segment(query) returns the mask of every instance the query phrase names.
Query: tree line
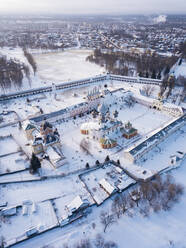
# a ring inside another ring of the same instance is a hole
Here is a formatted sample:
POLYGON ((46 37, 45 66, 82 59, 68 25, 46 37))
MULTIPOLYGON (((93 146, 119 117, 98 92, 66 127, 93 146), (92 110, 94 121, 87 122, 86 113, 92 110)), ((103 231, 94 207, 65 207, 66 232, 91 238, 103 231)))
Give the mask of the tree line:
POLYGON ((11 88, 13 85, 18 88, 21 88, 22 86, 24 76, 26 76, 30 83, 30 71, 28 66, 16 59, 9 59, 5 56, 1 56, 3 57, 0 57, 0 88, 3 89, 11 88))
POLYGON ((34 76, 37 70, 37 65, 35 60, 31 53, 30 54, 26 48, 23 48, 24 55, 27 59, 33 70, 34 74, 34 76))
POLYGON ((127 76, 130 76, 130 73, 131 69, 136 70, 136 71, 139 75, 139 76, 148 78, 161 79, 165 74, 166 76, 169 72, 171 67, 176 63, 178 57, 174 56, 166 57, 159 54, 155 52, 151 53, 150 51, 146 51, 145 53, 141 53, 141 54, 133 52, 123 52, 125 51, 111 52, 104 53, 99 49, 95 49, 93 54, 87 57, 87 61, 89 61, 100 65, 101 66, 105 66, 106 70, 110 73, 127 76))

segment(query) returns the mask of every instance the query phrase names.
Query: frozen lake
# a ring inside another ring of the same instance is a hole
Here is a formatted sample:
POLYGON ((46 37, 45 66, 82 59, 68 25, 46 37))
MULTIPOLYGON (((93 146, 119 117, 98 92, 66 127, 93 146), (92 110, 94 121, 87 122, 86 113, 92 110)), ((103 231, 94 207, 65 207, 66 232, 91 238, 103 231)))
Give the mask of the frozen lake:
POLYGON ((86 57, 92 53, 92 51, 90 50, 77 50, 73 49, 75 50, 67 50, 62 52, 58 52, 41 54, 35 54, 34 57, 37 63, 38 67, 38 75, 42 81, 59 83, 59 82, 84 78, 97 75, 103 73, 104 70, 105 69, 95 64, 86 61, 86 57))
POLYGON ((24 79, 21 88, 18 88, 12 84, 11 88, 3 89, 3 93, 12 92, 16 92, 20 90, 26 90, 32 88, 37 88, 43 86, 51 86, 52 82, 58 83, 65 82, 71 80, 76 80, 101 74, 106 70, 100 66, 90 62, 86 61, 87 56, 88 56, 94 51, 86 49, 71 49, 65 51, 41 53, 36 50, 32 51, 34 57, 37 64, 38 70, 34 77, 33 71, 27 60, 23 54, 22 48, 16 48, 12 50, 8 48, 2 48, 1 53, 5 55, 9 58, 15 58, 21 61, 27 65, 30 69, 31 74, 30 75, 31 82, 30 84, 26 77, 24 79))

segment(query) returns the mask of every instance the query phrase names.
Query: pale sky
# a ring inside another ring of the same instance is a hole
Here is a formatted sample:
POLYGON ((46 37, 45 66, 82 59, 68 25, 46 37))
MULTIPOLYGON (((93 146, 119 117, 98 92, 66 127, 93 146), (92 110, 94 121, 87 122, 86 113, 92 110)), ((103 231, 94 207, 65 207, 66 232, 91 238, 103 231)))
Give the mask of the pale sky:
POLYGON ((186 0, 0 0, 0 13, 36 13, 55 14, 53 13, 64 14, 111 14, 135 14, 140 13, 138 14, 159 13, 181 13, 186 14, 186 0))

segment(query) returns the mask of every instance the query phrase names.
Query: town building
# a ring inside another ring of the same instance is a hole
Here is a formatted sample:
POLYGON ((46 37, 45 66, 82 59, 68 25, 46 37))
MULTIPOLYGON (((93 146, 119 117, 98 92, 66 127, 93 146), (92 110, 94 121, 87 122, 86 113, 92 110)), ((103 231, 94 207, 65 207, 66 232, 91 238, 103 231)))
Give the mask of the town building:
POLYGON ((186 115, 181 115, 183 116, 179 117, 175 120, 171 121, 168 123, 162 128, 160 128, 150 133, 148 137, 142 140, 141 140, 136 144, 132 146, 124 151, 124 156, 130 163, 134 163, 138 160, 145 155, 155 147, 162 142, 170 135, 175 132, 184 125, 185 125, 186 117, 186 115))
POLYGON ((35 154, 45 153, 48 147, 53 146, 61 146, 60 140, 60 136, 57 129, 54 129, 53 125, 50 123, 46 121, 43 121, 40 126, 40 127, 34 123, 30 121, 25 121, 25 122, 23 125, 23 129, 28 140, 31 141, 32 149, 35 154))
POLYGON ((53 128, 52 124, 46 121, 45 121, 41 124, 40 129, 40 131, 35 136, 33 140, 32 147, 33 147, 33 151, 36 155, 37 154, 45 152, 46 149, 47 151, 47 147, 57 145, 61 146, 60 141, 60 136, 57 130, 53 128))
MULTIPOLYGON (((111 113, 111 112, 108 105, 107 105, 104 100, 98 107, 96 113, 98 113, 97 117, 94 122, 87 122, 82 124, 80 130, 82 135, 87 135, 93 139, 98 141, 103 149, 108 149, 117 146, 117 140, 120 138, 125 137, 128 139, 132 138, 133 136, 137 135, 137 130, 132 127, 132 124, 128 123, 123 128, 123 123, 117 119, 118 115, 118 111, 116 110, 111 113)), ((95 111, 93 111, 93 117, 95 117, 95 111)))
POLYGON ((124 128, 122 128, 122 132, 124 137, 127 139, 129 139, 137 135, 138 133, 137 129, 133 128, 132 124, 129 122, 127 123, 126 123, 124 128))
POLYGON ((25 121, 22 127, 28 140, 33 140, 34 138, 34 132, 36 129, 36 125, 32 122, 28 120, 26 121, 25 121))
POLYGON ((166 114, 170 115, 174 117, 178 117, 182 115, 183 115, 183 111, 181 107, 171 103, 169 103, 161 99, 155 99, 145 96, 144 96, 140 94, 133 94, 133 97, 136 102, 150 108, 152 108, 156 110, 164 112, 166 114))

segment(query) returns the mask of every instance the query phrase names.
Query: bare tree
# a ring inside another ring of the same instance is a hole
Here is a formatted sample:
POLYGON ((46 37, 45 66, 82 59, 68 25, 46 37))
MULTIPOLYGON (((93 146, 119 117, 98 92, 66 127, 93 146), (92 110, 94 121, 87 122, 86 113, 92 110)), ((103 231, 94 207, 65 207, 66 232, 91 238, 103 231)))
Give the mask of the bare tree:
POLYGON ((99 234, 96 236, 96 240, 94 244, 96 248, 116 248, 118 247, 116 243, 112 241, 105 241, 103 237, 99 234))
POLYGON ((127 210, 131 207, 130 203, 130 199, 129 195, 123 194, 119 195, 117 198, 116 196, 114 203, 113 201, 112 211, 114 211, 114 207, 115 207, 115 211, 116 215, 118 218, 122 215, 126 213, 127 210))
POLYGON ((92 246, 89 239, 86 239, 82 240, 76 244, 75 244, 74 248, 91 248, 92 246))
POLYGON ((63 247, 64 248, 69 248, 69 245, 68 244, 64 244, 63 247))
POLYGON ((170 209, 172 207, 173 203, 178 201, 184 190, 182 185, 178 184, 175 183, 173 177, 169 175, 167 175, 163 180, 162 177, 158 176, 151 182, 142 183, 140 186, 140 191, 142 195, 142 205, 141 203, 143 210, 142 208, 141 212, 147 212, 148 205, 156 212, 160 211, 161 209, 165 210, 165 211, 170 209))
POLYGON ((135 202, 137 207, 139 206, 139 202, 141 199, 141 195, 140 190, 139 192, 137 188, 136 190, 134 190, 130 193, 130 197, 133 202, 135 202))
POLYGON ((125 195, 127 194, 121 194, 120 199, 121 197, 120 204, 122 212, 122 214, 126 214, 125 213, 128 209, 129 207, 128 202, 129 204, 128 199, 130 198, 125 195))
POLYGON ((104 238, 99 234, 97 234, 96 238, 95 243, 94 243, 96 248, 104 248, 105 242, 104 238))
POLYGON ((144 217, 148 217, 150 212, 150 207, 147 201, 145 202, 147 203, 143 204, 143 206, 144 207, 140 208, 140 212, 144 217))
POLYGON ((119 246, 113 241, 109 241, 105 243, 104 248, 116 248, 119 246))
POLYGON ((46 245, 42 246, 42 248, 55 248, 53 246, 49 245, 46 245))
POLYGON ((120 200, 121 202, 121 200, 120 196, 116 196, 112 204, 112 205, 111 209, 114 215, 119 219, 122 214, 122 210, 120 200))
POLYGON ((144 85, 142 88, 142 90, 146 96, 149 96, 147 97, 151 96, 155 89, 153 86, 149 85, 144 85))
POLYGON ((4 236, 1 236, 0 239, 0 247, 3 248, 4 248, 5 243, 5 239, 4 236))
POLYGON ((101 223, 103 224, 104 228, 104 232, 106 232, 106 230, 109 226, 115 222, 115 220, 114 215, 109 213, 110 212, 106 212, 102 211, 100 215, 101 223))
POLYGON ((130 108, 131 107, 133 107, 135 103, 135 101, 133 97, 134 96, 129 95, 131 96, 129 96, 126 98, 124 100, 125 105, 130 108))

